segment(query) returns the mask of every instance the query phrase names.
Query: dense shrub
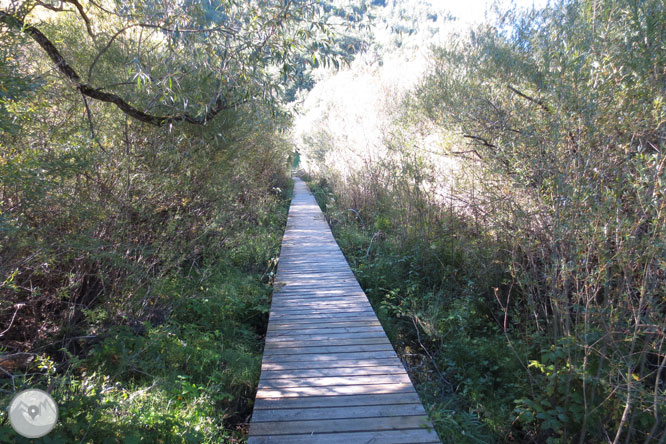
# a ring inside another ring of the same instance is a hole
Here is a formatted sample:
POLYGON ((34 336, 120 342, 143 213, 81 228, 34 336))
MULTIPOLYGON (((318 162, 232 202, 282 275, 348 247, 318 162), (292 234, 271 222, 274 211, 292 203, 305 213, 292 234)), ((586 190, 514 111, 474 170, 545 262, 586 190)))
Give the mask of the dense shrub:
MULTIPOLYGON (((455 431, 453 440, 544 442, 659 442, 665 439, 664 349, 666 309, 664 218, 666 110, 664 106, 666 11, 662 1, 559 2, 541 11, 503 13, 493 24, 483 25, 433 51, 431 72, 407 101, 400 117, 381 124, 386 130, 381 148, 342 146, 356 157, 318 170, 332 188, 326 207, 339 239, 376 307, 384 311, 395 340, 405 339, 405 354, 415 350, 432 362, 425 394, 441 387, 445 401, 433 400, 435 421, 444 440, 455 431), (472 417, 453 418, 462 405, 472 417)), ((322 141, 312 155, 337 159, 336 149, 322 141)), ((327 134, 320 128, 312 141, 327 134)))
POLYGON ((470 140, 487 172, 482 206, 488 211, 503 212, 490 202, 511 199, 513 206, 500 221, 488 226, 512 242, 512 276, 520 291, 514 301, 516 314, 534 330, 531 335, 543 345, 541 355, 530 360, 530 369, 546 392, 517 402, 518 419, 524 424, 538 424, 541 433, 566 440, 601 441, 609 434, 614 442, 655 440, 663 434, 663 389, 660 379, 663 366, 664 286, 664 222, 662 204, 664 196, 664 74, 664 51, 666 10, 661 2, 615 2, 604 3, 564 2, 546 10, 514 19, 518 24, 511 33, 503 26, 479 29, 462 48, 438 52, 436 70, 424 84, 420 94, 429 117, 457 129, 470 140), (491 177, 512 185, 512 192, 494 187, 491 177))
MULTIPOLYGON (((86 3, 87 13, 53 11, 32 15, 33 2, 9 2, 0 13, 0 58, 0 354, 0 403, 7 405, 15 391, 28 387, 49 389, 60 406, 60 425, 45 439, 54 442, 212 442, 242 440, 259 374, 262 344, 270 297, 271 276, 284 228, 290 183, 286 161, 292 148, 281 132, 289 121, 275 101, 257 98, 219 112, 203 126, 174 122, 159 126, 138 122, 114 105, 87 98, 53 64, 39 46, 7 19, 9 14, 36 24, 86 80, 117 94, 149 113, 172 113, 182 99, 193 116, 206 107, 213 78, 206 76, 205 40, 191 34, 159 34, 150 11, 102 10, 86 3), (148 25, 141 38, 126 30, 137 28, 136 20, 148 25), (165 96, 151 104, 159 89, 169 89, 176 103, 165 96), (131 70, 155 68, 141 77, 131 70), (92 29, 86 29, 84 17, 92 22, 92 29), (152 52, 140 46, 151 41, 152 52), (63 18, 75 14, 78 21, 63 18)), ((253 98, 259 82, 269 77, 258 68, 254 79, 235 71, 224 72, 238 81, 235 93, 253 98)), ((19 439, 0 412, 0 442, 19 439)), ((179 16, 180 24, 209 25, 204 18, 193 14, 179 16)), ((191 9, 207 6, 194 1, 191 9)))

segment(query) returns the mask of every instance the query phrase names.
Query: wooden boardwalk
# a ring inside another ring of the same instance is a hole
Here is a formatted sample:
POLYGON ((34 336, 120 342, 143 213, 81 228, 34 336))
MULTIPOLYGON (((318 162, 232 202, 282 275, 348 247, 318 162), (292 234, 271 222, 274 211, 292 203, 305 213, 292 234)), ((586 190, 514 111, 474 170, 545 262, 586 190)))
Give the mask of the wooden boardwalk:
POLYGON ((303 181, 295 179, 295 189, 282 246, 275 291, 273 296, 259 385, 249 432, 249 444, 272 443, 296 444, 301 443, 378 443, 440 443, 410 380, 332 234, 314 198, 303 181))

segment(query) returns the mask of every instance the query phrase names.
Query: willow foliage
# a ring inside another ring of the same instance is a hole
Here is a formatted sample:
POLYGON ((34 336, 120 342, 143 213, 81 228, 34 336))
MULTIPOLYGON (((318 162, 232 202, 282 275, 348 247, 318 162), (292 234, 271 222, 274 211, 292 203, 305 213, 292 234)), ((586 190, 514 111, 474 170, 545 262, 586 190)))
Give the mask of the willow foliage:
POLYGON ((486 208, 492 214, 490 227, 514 244, 512 270, 523 297, 515 303, 515 315, 549 338, 540 359, 531 360, 530 373, 549 387, 545 393, 518 402, 518 418, 525 424, 540 423, 541 433, 554 439, 600 442, 609 434, 614 442, 657 442, 664 434, 664 332, 666 281, 666 217, 664 203, 666 188, 666 107, 664 103, 666 79, 666 8, 661 1, 620 1, 604 2, 563 2, 541 11, 518 16, 508 13, 497 25, 479 28, 466 39, 438 52, 435 71, 420 89, 423 108, 436 123, 456 129, 469 143, 486 175, 486 208), (495 187, 497 177, 514 190, 495 187), (512 206, 501 203, 513 199, 512 206))

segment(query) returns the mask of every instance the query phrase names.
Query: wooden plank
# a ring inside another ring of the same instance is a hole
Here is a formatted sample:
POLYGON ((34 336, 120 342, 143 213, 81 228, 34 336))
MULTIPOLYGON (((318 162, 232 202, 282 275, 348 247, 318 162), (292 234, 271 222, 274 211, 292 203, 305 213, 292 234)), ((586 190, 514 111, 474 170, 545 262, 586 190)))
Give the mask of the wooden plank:
POLYGON ((302 370, 287 370, 283 369, 275 371, 265 370, 261 372, 261 379, 305 378, 332 376, 355 376, 374 375, 397 374, 402 374, 406 371, 402 365, 385 365, 383 366, 349 367, 331 368, 302 370))
POLYGON ((267 344, 292 341, 296 338, 306 341, 318 341, 342 339, 353 339, 374 338, 376 337, 385 338, 386 336, 383 330, 376 329, 372 331, 366 331, 354 333, 332 333, 320 335, 314 334, 307 335, 296 332, 294 335, 288 336, 274 336, 270 335, 266 337, 265 343, 267 344))
POLYGON ((314 327, 319 329, 330 328, 340 328, 340 325, 328 326, 331 324, 337 324, 353 322, 358 324, 354 326, 342 326, 342 328, 363 327, 371 328, 377 326, 376 322, 378 322, 377 318, 367 311, 348 311, 350 312, 321 313, 313 314, 309 319, 305 313, 277 315, 272 322, 271 329, 266 331, 278 331, 281 329, 292 329, 288 326, 294 326, 294 328, 303 328, 305 329, 314 327))
POLYGON ((353 273, 343 273, 329 273, 325 275, 306 277, 302 276, 297 278, 292 277, 285 279, 279 274, 275 282, 279 285, 282 284, 294 288, 309 286, 320 286, 329 288, 344 287, 355 287, 359 285, 353 273))
POLYGON ((319 396, 328 396, 369 394, 404 393, 414 392, 414 388, 410 382, 405 383, 401 383, 374 385, 350 385, 319 387, 291 387, 267 389, 263 389, 257 392, 257 398, 281 398, 296 397, 319 396))
POLYGON ((311 291, 307 293, 285 292, 273 295, 273 301, 280 303, 289 301, 291 303, 296 304, 309 301, 322 301, 345 300, 351 301, 362 300, 367 300, 365 295, 348 291, 337 293, 327 293, 311 291))
POLYGON ((267 335, 275 336, 295 335, 299 330, 303 335, 312 334, 341 333, 350 333, 357 329, 359 333, 365 331, 383 331, 381 324, 377 321, 372 321, 365 317, 358 317, 359 321, 355 322, 350 319, 348 320, 337 322, 333 319, 322 320, 321 324, 313 323, 307 323, 289 322, 282 324, 277 324, 273 326, 267 331, 267 335))
POLYGON ((341 279, 336 276, 331 278, 326 278, 307 280, 300 281, 290 280, 288 283, 284 282, 276 281, 278 285, 282 284, 291 289, 305 289, 313 287, 324 287, 328 289, 357 289, 359 284, 353 279, 341 279))
MULTIPOLYGON (((284 273, 280 272, 277 278, 278 281, 285 280, 289 283, 295 284, 313 281, 318 279, 331 280, 339 279, 343 276, 345 281, 352 283, 357 283, 355 276, 349 267, 343 268, 346 264, 344 261, 344 257, 340 257, 336 264, 335 256, 328 253, 326 261, 318 265, 311 265, 309 268, 305 266, 294 269, 284 273), (337 267, 339 271, 335 272, 330 271, 329 266, 332 264, 337 267), (295 275, 298 279, 292 279, 295 275)), ((293 264, 293 262, 283 256, 279 258, 293 264)), ((307 251, 302 253, 307 256, 307 251)))
POLYGON ((293 323, 300 324, 311 324, 314 319, 334 319, 338 321, 345 320, 359 320, 359 318, 365 318, 370 321, 373 321, 377 318, 371 314, 362 311, 358 312, 353 311, 348 313, 335 313, 301 314, 294 314, 296 315, 287 314, 274 316, 271 320, 272 323, 277 324, 293 323))
POLYGON ((291 329, 272 329, 267 332, 267 337, 275 338, 283 336, 304 335, 314 335, 337 334, 355 333, 374 332, 384 332, 383 328, 379 325, 368 326, 364 325, 352 327, 328 327, 308 328, 307 330, 291 329))
POLYGON ((435 432, 431 430, 421 429, 414 429, 410 430, 388 431, 359 432, 343 433, 310 434, 265 436, 250 436, 247 444, 355 444, 359 443, 368 444, 431 444, 440 443, 435 432))
MULTIPOLYGON (((310 314, 315 315, 336 315, 343 316, 349 314, 362 314, 364 313, 371 317, 374 313, 370 307, 350 307, 345 309, 319 308, 304 309, 284 311, 272 311, 269 316, 275 316, 276 320, 283 318, 295 317, 299 317, 310 314)), ((313 318, 313 322, 316 322, 316 318, 313 318)), ((375 315, 374 319, 376 319, 375 315)))
POLYGON ((361 338, 345 338, 335 339, 327 338, 323 340, 304 341, 289 341, 267 342, 265 346, 265 350, 289 348, 324 346, 345 346, 356 345, 391 344, 385 336, 377 336, 379 337, 361 338))
POLYGON ((315 297, 293 298, 277 298, 271 308, 274 311, 278 311, 278 309, 298 309, 323 307, 330 308, 341 308, 357 306, 369 307, 370 305, 368 301, 360 296, 346 298, 338 297, 315 297))
POLYGON ((361 295, 365 296, 362 290, 356 289, 330 289, 332 288, 314 286, 311 288, 293 288, 285 286, 276 287, 274 291, 274 296, 279 297, 286 294, 303 295, 315 294, 316 295, 347 295, 345 294, 361 295))
POLYGON ((415 403, 411 404, 401 404, 349 407, 302 408, 265 410, 259 409, 254 412, 252 416, 252 422, 260 422, 306 420, 358 418, 402 416, 426 415, 424 409, 420 403, 415 403))
POLYGON ((327 296, 323 297, 319 296, 297 297, 279 297, 272 302, 276 305, 271 307, 271 311, 286 310, 296 310, 324 308, 328 309, 343 308, 350 306, 355 306, 369 307, 370 305, 367 299, 357 296, 346 298, 337 295, 335 296, 327 296))
MULTIPOLYGON (((346 309, 341 309, 311 308, 309 312, 305 310, 277 312, 271 312, 270 316, 274 317, 275 321, 286 320, 303 320, 303 316, 314 315, 326 316, 322 318, 311 318, 309 323, 328 322, 342 322, 335 318, 343 318, 351 315, 364 316, 373 321, 377 319, 371 308, 353 307, 346 309)), ((352 321, 360 321, 360 319, 355 319, 352 321)))
POLYGON ((319 289, 324 289, 331 291, 339 290, 345 293, 357 292, 362 290, 358 284, 354 285, 350 283, 336 283, 332 281, 330 282, 309 283, 301 285, 291 284, 281 286, 285 291, 302 292, 307 292, 316 291, 319 289))
POLYGON ((346 353, 342 352, 326 354, 319 353, 295 355, 291 354, 285 355, 266 355, 265 358, 266 362, 273 363, 296 362, 333 362, 339 360, 357 360, 361 362, 366 359, 383 358, 397 358, 396 352, 392 350, 378 351, 350 352, 346 353))
POLYGON ((336 261, 335 259, 329 258, 330 260, 321 262, 311 261, 304 261, 298 265, 294 260, 279 262, 278 264, 280 268, 280 274, 285 275, 303 273, 324 274, 341 272, 346 273, 350 271, 348 264, 341 259, 336 261))
MULTIPOLYGON (((352 282, 351 279, 347 280, 341 280, 337 277, 331 280, 321 279, 314 279, 310 282, 301 282, 297 283, 292 280, 289 284, 281 283, 283 284, 282 288, 295 291, 306 291, 324 288, 328 290, 357 291, 361 290, 358 283, 352 282)), ((279 280, 277 284, 280 284, 279 280)))
POLYGON ((273 302, 280 303, 288 302, 296 305, 305 302, 316 302, 320 301, 325 302, 338 300, 355 302, 358 301, 367 301, 366 295, 360 294, 355 294, 349 291, 337 293, 329 293, 315 292, 311 291, 306 293, 299 294, 299 293, 291 293, 284 292, 273 296, 273 302))
POLYGON ((401 384, 410 383, 410 379, 405 372, 396 374, 384 375, 358 376, 331 376, 316 378, 291 378, 269 379, 261 379, 259 383, 259 389, 275 389, 301 387, 324 387, 354 385, 401 384))
POLYGON ((273 299, 272 309, 278 306, 287 306, 292 307, 296 306, 300 307, 317 306, 329 305, 334 306, 354 304, 369 304, 366 298, 360 295, 357 296, 339 295, 334 296, 308 296, 300 297, 288 296, 290 297, 282 296, 273 299))
POLYGON ((336 266, 334 260, 330 260, 316 267, 312 266, 301 266, 288 268, 292 262, 288 261, 284 263, 285 267, 280 268, 280 277, 303 276, 316 277, 334 275, 344 275, 355 276, 346 263, 341 258, 336 266))
POLYGON ((314 300, 304 300, 303 302, 297 301, 293 301, 288 304, 282 301, 278 301, 271 309, 270 315, 281 316, 297 316, 309 313, 316 312, 321 315, 341 313, 347 312, 368 311, 372 309, 368 302, 362 301, 338 301, 338 304, 333 304, 337 301, 322 300, 320 301, 314 300))
POLYGON ((288 421, 262 422, 252 423, 252 433, 255 435, 264 435, 303 434, 381 430, 417 429, 429 425, 428 418, 424 415, 415 415, 411 416, 400 416, 385 418, 354 418, 323 420, 297 421, 288 421))
POLYGON ((341 322, 333 320, 329 322, 315 322, 311 324, 298 324, 294 323, 280 324, 269 324, 268 331, 287 330, 293 329, 295 328, 303 331, 308 330, 332 329, 337 328, 339 329, 357 327, 381 327, 380 321, 369 321, 365 320, 355 321, 347 321, 341 322))
POLYGON ((282 316, 286 315, 311 314, 330 314, 362 311, 367 312, 373 312, 372 308, 368 302, 360 301, 355 301, 332 303, 324 301, 313 301, 294 304, 283 304, 279 303, 275 306, 271 308, 271 315, 282 316))
MULTIPOLYGON (((289 262, 297 265, 301 264, 306 265, 309 263, 316 263, 318 262, 323 264, 327 261, 331 260, 335 261, 336 257, 338 256, 334 250, 330 250, 332 251, 328 253, 324 253, 312 252, 308 253, 304 252, 307 256, 310 261, 297 259, 297 254, 292 254, 282 255, 279 257, 279 261, 289 261, 289 262)), ((341 256, 339 263, 342 264, 342 258, 341 256)))
POLYGON ((273 298, 273 303, 277 306, 287 305, 294 306, 300 306, 316 304, 330 304, 339 303, 343 304, 348 303, 367 303, 367 299, 363 295, 353 296, 346 295, 316 296, 309 295, 307 296, 281 296, 273 298))
POLYGON ((253 410, 264 409, 272 410, 277 409, 308 408, 337 407, 345 407, 383 405, 408 404, 416 403, 420 402, 419 398, 415 391, 407 392, 380 394, 365 394, 334 396, 317 396, 285 398, 257 398, 253 410))
POLYGON ((264 350, 264 356, 269 357, 267 356, 275 357, 273 356, 293 355, 295 354, 304 356, 311 354, 321 355, 328 354, 348 353, 388 351, 393 351, 393 347, 390 343, 374 344, 359 344, 345 345, 323 346, 304 346, 294 347, 272 348, 268 348, 264 350))
POLYGON ((298 303, 291 307, 279 307, 276 309, 271 309, 270 315, 277 314, 291 314, 318 313, 322 314, 329 313, 334 313, 355 312, 360 311, 373 312, 372 308, 369 303, 365 304, 348 304, 348 306, 315 308, 311 307, 301 307, 298 303))
MULTIPOLYGON (((352 335, 359 334, 362 338, 366 334, 372 335, 385 334, 381 325, 376 325, 365 327, 339 327, 327 328, 325 323, 331 321, 331 319, 320 319, 325 325, 318 328, 313 324, 302 319, 292 320, 286 319, 282 325, 294 327, 293 328, 277 329, 272 329, 266 333, 266 341, 280 340, 285 337, 303 337, 306 341, 308 336, 316 336, 324 339, 330 337, 335 338, 341 335, 352 335), (301 330, 299 326, 309 328, 301 330)), ((364 315, 359 317, 353 317, 339 318, 340 321, 364 320, 367 322, 374 322, 364 315)))
POLYGON ((352 368, 363 367, 369 367, 391 365, 402 365, 400 361, 394 353, 390 356, 377 358, 370 358, 366 356, 361 360, 351 359, 339 359, 311 361, 306 361, 292 360, 277 362, 270 362, 266 360, 262 362, 262 371, 278 371, 312 369, 352 368))

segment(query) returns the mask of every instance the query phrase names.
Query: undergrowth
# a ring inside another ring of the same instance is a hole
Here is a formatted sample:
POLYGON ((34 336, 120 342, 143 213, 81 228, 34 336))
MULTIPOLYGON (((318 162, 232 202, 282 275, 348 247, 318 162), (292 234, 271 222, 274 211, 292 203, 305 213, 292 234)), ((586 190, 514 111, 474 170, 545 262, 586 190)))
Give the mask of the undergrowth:
MULTIPOLYGON (((10 427, 5 410, 0 413, 0 442, 89 443, 231 443, 244 441, 260 371, 264 335, 268 317, 273 269, 285 224, 291 190, 285 190, 265 210, 259 221, 243 224, 236 234, 242 240, 230 248, 212 251, 194 266, 183 267, 153 283, 155 298, 135 298, 150 305, 159 304, 163 314, 151 321, 111 325, 100 334, 69 338, 56 353, 37 352, 27 371, 0 380, 0 404, 8 405, 14 392, 28 387, 49 390, 59 406, 59 423, 50 434, 39 440, 22 439, 10 427)), ((86 311, 90 324, 103 325, 104 309, 86 311)))
POLYGON ((388 214, 375 206, 377 212, 360 218, 347 208, 338 206, 336 197, 326 181, 311 179, 308 183, 331 224, 335 237, 371 302, 393 344, 406 364, 441 440, 446 443, 485 443, 499 441, 516 432, 510 428, 514 406, 511 401, 530 391, 529 382, 515 378, 526 359, 528 349, 535 346, 518 337, 507 338, 504 333, 504 313, 493 308, 496 289, 507 286, 509 278, 500 250, 490 239, 479 239, 477 233, 461 219, 453 216, 442 216, 430 225, 428 234, 418 231, 404 232, 388 214))

